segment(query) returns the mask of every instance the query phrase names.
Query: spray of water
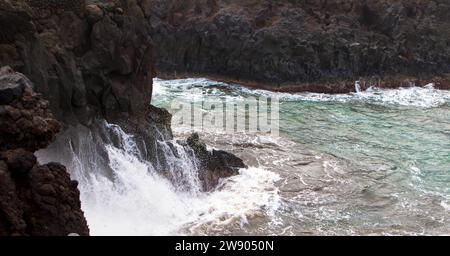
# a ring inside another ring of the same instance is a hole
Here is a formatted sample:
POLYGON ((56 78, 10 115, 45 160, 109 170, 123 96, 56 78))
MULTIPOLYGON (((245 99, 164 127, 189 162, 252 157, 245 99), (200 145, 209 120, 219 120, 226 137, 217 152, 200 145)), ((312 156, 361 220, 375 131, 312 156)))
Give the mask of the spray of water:
POLYGON ((212 229, 223 229, 231 223, 238 222, 245 226, 247 217, 259 212, 268 213, 274 211, 279 204, 278 194, 274 185, 277 175, 261 169, 253 168, 240 170, 241 175, 222 181, 219 189, 209 193, 201 193, 198 177, 198 164, 192 151, 174 141, 157 141, 160 158, 155 164, 143 159, 134 137, 125 133, 120 127, 105 122, 102 127, 116 139, 116 143, 107 143, 100 145, 104 154, 99 154, 99 147, 93 144, 94 135, 90 132, 70 136, 61 146, 38 152, 40 162, 60 161, 68 167, 73 178, 79 181, 82 204, 92 235, 164 235, 207 234, 212 229))

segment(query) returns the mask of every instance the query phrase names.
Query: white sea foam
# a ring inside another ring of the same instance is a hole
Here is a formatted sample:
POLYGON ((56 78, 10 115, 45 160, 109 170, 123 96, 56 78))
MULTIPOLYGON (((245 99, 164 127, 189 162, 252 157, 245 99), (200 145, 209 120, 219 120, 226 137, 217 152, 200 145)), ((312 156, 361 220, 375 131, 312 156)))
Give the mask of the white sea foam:
MULTIPOLYGON (((82 204, 92 235, 181 235, 187 232, 201 233, 201 229, 226 225, 232 221, 239 221, 245 229, 247 219, 257 213, 264 214, 271 214, 279 205, 279 197, 274 182, 278 179, 278 175, 265 170, 256 168, 242 169, 239 175, 221 181, 220 189, 209 193, 193 193, 195 187, 187 191, 179 190, 176 182, 171 182, 157 173, 152 163, 140 159, 138 150, 133 138, 125 133, 117 126, 106 124, 108 128, 113 129, 120 137, 122 142, 121 149, 111 145, 105 145, 109 161, 109 165, 113 172, 112 178, 107 178, 98 171, 86 170, 79 166, 74 171, 75 176, 84 176, 84 178, 79 177, 82 204)), ((177 160, 166 151, 168 161, 187 161, 183 168, 185 173, 182 179, 191 186, 199 186, 197 175, 189 175, 189 171, 195 174, 196 169, 187 157, 189 153, 177 160)), ((167 165, 169 169, 173 168, 174 163, 167 165)), ((179 151, 183 149, 173 146, 179 151)), ((78 157, 75 153, 74 158, 78 157)))
POLYGON ((443 202, 442 200, 441 205, 445 210, 450 211, 450 204, 444 201, 443 202))
POLYGON ((325 102, 340 102, 344 103, 349 102, 363 102, 381 105, 389 105, 406 106, 428 108, 437 107, 450 102, 450 92, 442 90, 438 90, 433 88, 412 87, 410 88, 387 89, 369 88, 368 90, 355 93, 330 95, 332 94, 308 93, 277 93, 260 90, 257 90, 253 92, 268 97, 268 96, 279 97, 280 100, 285 101, 302 101, 325 102))
MULTIPOLYGON (((423 87, 415 87, 392 89, 381 89, 372 87, 365 91, 359 91, 358 93, 340 94, 333 95, 329 94, 313 93, 285 93, 273 92, 265 90, 256 90, 250 89, 234 84, 228 84, 214 81, 203 78, 197 79, 163 80, 159 79, 154 80, 157 95, 170 95, 168 88, 175 89, 184 90, 184 93, 193 90, 192 92, 197 95, 202 95, 201 91, 207 88, 212 88, 209 94, 217 96, 238 97, 238 95, 258 95, 266 97, 276 97, 282 101, 304 101, 325 102, 329 101, 334 102, 364 102, 382 105, 391 105, 406 106, 428 108, 437 107, 450 102, 450 92, 448 91, 435 89, 433 84, 429 84, 423 87), (229 90, 219 90, 216 88, 226 88, 229 90)), ((356 82, 355 86, 358 87, 356 82)))
POLYGON ((95 180, 90 190, 82 189, 84 209, 93 235, 179 235, 182 227, 194 231, 202 225, 213 226, 227 225, 230 221, 238 219, 243 220, 259 211, 264 211, 269 213, 277 208, 279 200, 274 184, 278 176, 270 172, 256 168, 242 169, 239 175, 223 181, 221 189, 210 193, 194 196, 188 193, 176 191, 168 181, 150 172, 147 164, 117 148, 108 147, 108 152, 115 175, 114 182, 105 178, 95 180))

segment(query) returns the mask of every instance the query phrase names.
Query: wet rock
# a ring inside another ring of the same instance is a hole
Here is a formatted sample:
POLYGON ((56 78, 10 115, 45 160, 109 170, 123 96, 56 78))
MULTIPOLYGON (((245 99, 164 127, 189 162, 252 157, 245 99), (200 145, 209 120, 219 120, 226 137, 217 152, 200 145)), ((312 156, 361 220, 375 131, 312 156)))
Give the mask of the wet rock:
POLYGON ((207 150, 206 144, 200 141, 199 135, 197 133, 193 133, 187 140, 187 145, 193 149, 196 156, 200 161, 201 167, 199 177, 203 184, 203 188, 205 191, 209 191, 215 188, 219 183, 220 179, 230 177, 239 174, 239 169, 247 167, 241 159, 234 155, 230 153, 224 151, 214 150, 211 151, 207 150))
POLYGON ((85 0, 56 0, 58 1, 50 0, 25 0, 26 3, 31 7, 39 14, 47 12, 51 14, 53 13, 57 13, 63 11, 69 11, 79 14, 77 15, 82 15, 84 10, 85 2, 85 0))
POLYGON ((0 81, 0 104, 2 105, 6 105, 17 99, 22 95, 24 87, 19 84, 15 84, 3 83, 3 81, 0 81))

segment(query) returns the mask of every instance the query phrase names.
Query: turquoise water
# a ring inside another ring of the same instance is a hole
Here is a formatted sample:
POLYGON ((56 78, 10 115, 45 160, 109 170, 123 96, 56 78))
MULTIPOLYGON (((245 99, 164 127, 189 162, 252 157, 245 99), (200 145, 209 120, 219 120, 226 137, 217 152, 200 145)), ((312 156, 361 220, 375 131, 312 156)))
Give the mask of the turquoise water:
POLYGON ((382 105, 359 101, 339 102, 332 102, 288 101, 281 104, 281 130, 284 136, 288 136, 294 140, 346 160, 355 166, 373 171, 384 169, 387 175, 401 172, 405 174, 405 185, 410 184, 416 188, 429 192, 441 193, 445 195, 450 195, 450 108, 448 104, 427 108, 410 106, 382 105))
MULTIPOLYGON (((450 234, 449 212, 450 196, 450 92, 433 89, 431 84, 423 88, 414 88, 387 90, 372 88, 365 92, 339 95, 274 93, 261 90, 251 90, 235 85, 226 84, 203 79, 192 79, 165 81, 157 79, 155 83, 155 93, 153 104, 168 108, 173 100, 191 100, 198 103, 206 99, 226 99, 230 101, 240 101, 249 96, 277 97, 280 101, 280 138, 276 149, 271 149, 271 162, 261 165, 271 171, 285 176, 286 183, 293 172, 301 178, 311 176, 315 169, 292 167, 300 154, 295 149, 309 149, 337 160, 344 171, 335 170, 341 179, 332 183, 321 177, 321 183, 328 182, 322 194, 314 190, 307 192, 297 188, 298 194, 282 194, 284 203, 275 216, 283 223, 278 230, 269 229, 276 234, 290 230, 289 234, 302 234, 304 228, 313 234, 450 234)), ((245 152, 244 156, 253 150, 259 163, 263 160, 261 151, 252 148, 238 149, 231 147, 237 152, 245 152)), ((228 141, 244 136, 227 134, 228 141)), ((217 136, 206 136, 213 145, 217 136)), ((254 139, 249 134, 249 141, 254 139)))

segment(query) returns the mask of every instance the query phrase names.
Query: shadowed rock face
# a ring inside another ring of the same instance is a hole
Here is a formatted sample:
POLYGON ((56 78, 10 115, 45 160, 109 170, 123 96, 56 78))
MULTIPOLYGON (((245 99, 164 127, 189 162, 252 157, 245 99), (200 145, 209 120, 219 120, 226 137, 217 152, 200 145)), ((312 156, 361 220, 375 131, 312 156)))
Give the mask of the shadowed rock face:
POLYGON ((55 136, 60 130, 61 126, 53 117, 48 108, 48 102, 44 101, 33 92, 30 81, 22 74, 14 72, 8 67, 4 67, 0 69, 0 115, 1 117, 0 130, 1 135, 0 140, 0 150, 6 150, 16 148, 23 148, 32 152, 47 146, 54 140, 55 136))
POLYGON ((85 4, 85 0, 25 0, 26 3, 33 8, 40 12, 51 11, 49 12, 56 11, 73 11, 78 14, 82 14, 84 12, 85 4))
POLYGON ((301 0, 264 0, 260 1, 246 0, 205 0, 199 1, 151 0, 152 34, 156 48, 157 66, 162 72, 171 76, 176 75, 203 75, 226 80, 233 80, 260 86, 265 85, 269 88, 283 90, 304 90, 322 92, 344 92, 354 89, 354 81, 359 78, 367 82, 367 86, 375 84, 387 87, 401 86, 406 78, 410 78, 409 82, 419 81, 428 82, 435 81, 438 87, 450 88, 450 21, 449 17, 450 3, 445 0, 426 1, 422 0, 363 0, 339 0, 323 1, 301 0))
POLYGON ((54 140, 56 135, 61 129, 60 123, 54 119, 48 107, 48 102, 42 99, 40 95, 33 92, 31 83, 24 75, 14 72, 8 67, 2 67, 0 71, 0 220, 0 235, 54 235, 63 236, 72 233, 77 233, 81 235, 89 235, 89 230, 81 208, 77 186, 77 182, 71 180, 65 167, 59 164, 52 163, 41 166, 32 152, 47 146, 54 140))
MULTIPOLYGON (((83 1, 58 1, 48 0, 38 1, 30 0, 16 1, 0 0, 0 66, 8 65, 26 75, 28 79, 16 73, 9 74, 1 86, 0 103, 11 105, 0 108, 0 112, 5 114, 5 122, 0 124, 0 129, 9 136, 0 137, 0 145, 7 150, 17 147, 33 152, 48 145, 61 127, 54 119, 15 110, 13 102, 24 90, 23 83, 33 82, 35 91, 40 93, 49 103, 40 103, 32 107, 33 111, 38 112, 45 108, 44 114, 50 111, 65 125, 64 132, 53 145, 66 145, 67 138, 75 138, 83 134, 72 131, 86 130, 93 134, 96 146, 103 148, 98 144, 106 143, 98 130, 97 119, 105 119, 109 122, 117 124, 127 133, 134 136, 146 160, 154 162, 158 155, 157 140, 173 140, 171 128, 171 116, 167 111, 150 105, 152 90, 152 80, 155 75, 153 50, 153 42, 150 36, 153 6, 151 1, 143 0, 136 1, 88 0, 85 7, 83 1), (80 5, 84 7, 80 13, 80 5), (21 115, 28 115, 25 119, 21 115)), ((214 153, 213 157, 203 159, 204 173, 202 174, 212 178, 202 178, 208 190, 217 184, 217 179, 238 173, 227 168, 232 168, 232 162, 228 163, 214 153), (222 162, 228 167, 221 167, 222 162)), ((68 181, 63 166, 53 164, 37 168, 33 167, 23 173, 30 173, 43 171, 52 173, 56 180, 68 181)), ((108 158, 102 151, 98 151, 101 162, 107 172, 108 158)), ((73 230, 69 224, 66 230, 87 234, 82 224, 78 230, 73 230)), ((65 197, 70 193, 76 193, 70 189, 66 191, 51 190, 65 197)), ((12 167, 5 167, 5 173, 9 173, 12 167)), ((43 228, 44 224, 32 224, 43 228)), ((51 229, 57 229, 58 222, 51 229)), ((31 158, 24 163, 32 162, 31 158)), ((18 191, 18 197, 23 196, 18 191)))
POLYGON ((50 107, 57 118, 67 124, 80 124, 89 125, 97 116, 111 120, 130 117, 146 111, 144 106, 150 102, 152 89, 152 80, 154 76, 152 40, 149 34, 149 24, 140 6, 134 1, 87 1, 99 3, 85 6, 82 1, 38 1, 26 0, 32 4, 31 8, 22 1, 12 3, 2 0, 0 4, 0 27, 5 28, 15 28, 0 32, 0 66, 7 65, 25 74, 36 86, 35 90, 43 95, 50 101, 50 107), (37 15, 35 10, 47 10, 55 8, 65 12, 45 15, 37 15))

